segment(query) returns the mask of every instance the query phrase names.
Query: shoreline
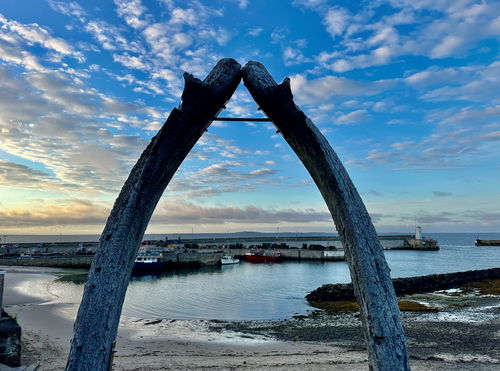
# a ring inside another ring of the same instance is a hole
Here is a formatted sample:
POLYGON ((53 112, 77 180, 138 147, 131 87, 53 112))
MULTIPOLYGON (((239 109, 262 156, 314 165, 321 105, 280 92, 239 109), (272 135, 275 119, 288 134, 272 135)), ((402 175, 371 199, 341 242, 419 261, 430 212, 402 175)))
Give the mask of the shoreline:
MULTIPOLYGON (((312 370, 332 369, 339 370, 368 370, 367 356, 359 320, 355 312, 340 312, 332 314, 316 310, 310 315, 285 320, 263 321, 152 320, 121 316, 113 370, 155 370, 166 369, 179 370, 212 369, 220 370, 244 368, 250 370, 302 370, 306 367, 312 370)), ((431 302, 443 308, 438 312, 404 312, 403 318, 409 349, 410 362, 413 370, 497 370, 500 366, 498 343, 500 336, 500 296, 479 296, 469 293, 464 295, 450 292, 411 296, 414 301, 431 302)), ((50 285, 62 270, 12 269, 8 266, 4 301, 7 312, 16 316, 22 328, 23 352, 23 365, 40 362, 40 370, 61 370, 65 364, 78 304, 64 301, 50 293, 50 285)))

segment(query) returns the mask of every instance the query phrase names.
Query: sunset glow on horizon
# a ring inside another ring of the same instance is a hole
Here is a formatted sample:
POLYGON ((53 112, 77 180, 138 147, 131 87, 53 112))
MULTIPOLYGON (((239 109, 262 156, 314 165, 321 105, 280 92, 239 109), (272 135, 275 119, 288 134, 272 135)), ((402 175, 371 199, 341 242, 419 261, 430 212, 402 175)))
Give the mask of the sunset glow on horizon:
MULTIPOLYGON (((483 232, 500 230, 500 152, 497 146, 500 142, 500 3, 495 1, 472 1, 385 0, 354 2, 319 0, 268 1, 228 0, 81 1, 25 0, 22 7, 14 1, 0 3, 0 234, 100 234, 116 197, 134 164, 174 107, 179 106, 185 70, 202 80, 220 58, 233 57, 242 65, 251 60, 262 62, 278 82, 289 76, 295 101, 326 137, 343 162, 366 205, 378 232, 410 232, 417 221, 428 232, 483 232)), ((259 231, 266 232, 335 232, 331 216, 313 181, 287 143, 269 122, 215 122, 197 143, 172 180, 153 215, 148 232, 170 233, 259 231)), ((242 82, 221 117, 263 117, 242 82)))

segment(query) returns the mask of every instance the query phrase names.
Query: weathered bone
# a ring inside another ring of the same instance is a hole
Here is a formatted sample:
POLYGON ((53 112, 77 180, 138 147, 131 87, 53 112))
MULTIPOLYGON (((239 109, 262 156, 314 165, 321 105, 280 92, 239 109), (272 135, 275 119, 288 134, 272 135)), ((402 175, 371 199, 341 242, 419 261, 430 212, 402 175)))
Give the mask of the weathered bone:
MULTIPOLYGON (((219 62, 203 82, 188 74, 184 75, 186 83, 181 108, 173 110, 161 130, 152 140, 131 172, 116 201, 100 239, 98 249, 93 261, 76 321, 66 370, 107 370, 125 295, 138 247, 155 206, 175 172, 196 142, 231 97, 240 80, 240 65, 232 59, 224 59, 219 62)), ((272 120, 309 171, 327 203, 346 251, 346 256, 361 310, 369 354, 370 367, 377 370, 409 370, 405 341, 396 300, 387 265, 373 225, 361 199, 340 161, 326 140, 308 118, 295 106, 288 80, 278 86, 262 65, 250 61, 243 70, 244 80, 256 102, 272 120)))
POLYGON ((288 78, 279 86, 267 71, 263 65, 257 62, 249 62, 242 69, 244 83, 261 109, 273 122, 309 172, 326 202, 334 221, 343 245, 357 299, 359 303, 368 351, 370 367, 375 370, 405 370, 409 369, 406 345, 396 297, 390 276, 390 272, 373 224, 361 198, 340 160, 325 138, 306 115, 295 105, 288 78))
POLYGON ((185 84, 181 106, 172 110, 166 122, 159 132, 151 141, 132 170, 115 203, 101 237, 90 271, 74 327, 74 333, 68 358, 66 370, 107 370, 113 345, 116 335, 124 298, 139 245, 152 214, 165 188, 184 159, 212 121, 222 109, 234 92, 241 79, 240 65, 234 59, 222 59, 202 82, 189 74, 184 74, 185 84))

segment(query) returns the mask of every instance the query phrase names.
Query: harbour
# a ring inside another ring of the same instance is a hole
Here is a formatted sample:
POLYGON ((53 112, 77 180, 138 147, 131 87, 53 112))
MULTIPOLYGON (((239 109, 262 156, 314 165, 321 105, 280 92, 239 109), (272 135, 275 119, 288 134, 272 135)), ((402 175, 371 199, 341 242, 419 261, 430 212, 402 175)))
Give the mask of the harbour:
MULTIPOLYGON (((279 264, 250 264, 243 261, 237 264, 190 267, 173 266, 168 270, 152 274, 133 275, 126 294, 122 314, 120 341, 116 362, 122 362, 147 344, 148 350, 174 349, 171 353, 187 355, 199 348, 200 338, 217 349, 236 343, 250 348, 249 353, 239 358, 241 363, 255 352, 255 345, 274 352, 273 346, 285 340, 287 349, 304 341, 337 341, 341 339, 352 342, 353 325, 358 326, 354 332, 360 336, 358 313, 331 315, 314 307, 306 299, 306 294, 327 283, 350 283, 349 266, 343 261, 302 261, 284 261, 279 264), (156 345, 148 341, 159 336, 164 340, 156 345), (272 337, 280 335, 278 342, 272 337)), ((1 268, 6 270, 6 287, 9 293, 6 308, 19 320, 25 334, 31 331, 47 333, 47 339, 55 339, 67 351, 72 328, 87 276, 87 269, 69 269, 9 266, 1 268), (40 305, 18 305, 40 301, 40 305)), ((440 246, 440 250, 384 250, 393 277, 412 277, 432 274, 492 268, 500 261, 500 249, 493 247, 475 248, 473 234, 431 234, 440 246)), ((490 329, 496 316, 494 308, 498 306, 498 296, 485 295, 473 300, 469 293, 464 297, 451 294, 438 293, 420 294, 412 299, 439 306, 439 311, 419 314, 417 323, 412 318, 417 315, 404 312, 405 330, 414 340, 423 325, 426 334, 421 337, 422 349, 426 352, 429 333, 440 337, 439 345, 448 344, 450 315, 455 317, 455 323, 474 324, 464 328, 454 339, 468 339, 460 345, 460 352, 470 346, 471 330, 476 329, 478 333, 490 329), (471 307, 452 309, 465 302, 471 307)), ((482 334, 480 344, 496 344, 494 339, 485 340, 482 334)), ((363 337, 358 337, 357 346, 363 350, 363 337)), ((185 365, 192 365, 196 360, 189 358, 185 365)), ((491 234, 489 238, 500 238, 499 234, 491 234)), ((42 363, 49 362, 48 358, 41 358, 42 363)), ((220 354, 229 353, 225 348, 220 354)), ((206 358, 199 365, 206 365, 206 358)), ((330 342, 328 353, 332 354, 330 342)), ((301 360, 300 356, 292 362, 301 360)))
MULTIPOLYGON (((220 264, 222 256, 226 254, 242 259, 249 251, 258 250, 272 251, 280 256, 283 261, 343 261, 345 257, 339 236, 315 236, 281 235, 283 236, 221 237, 187 238, 171 240, 145 240, 142 244, 142 249, 162 254, 160 259, 165 268, 180 267, 190 267, 213 266, 220 264)), ((0 265, 34 266, 68 268, 89 268, 97 245, 96 241, 89 242, 12 242, 2 244, 0 248, 0 265)), ((420 236, 416 235, 396 235, 378 236, 382 247, 387 250, 439 250, 439 245, 435 239, 420 236)))
MULTIPOLYGON (((190 264, 182 265, 173 264, 163 271, 158 273, 133 276, 128 287, 123 313, 132 317, 151 319, 187 319, 252 320, 284 319, 306 314, 313 310, 304 298, 306 294, 326 283, 350 283, 349 268, 344 261, 306 260, 284 260, 278 264, 249 264, 243 260, 236 264, 220 266, 214 261, 223 254, 204 251, 178 253, 186 259, 204 257, 212 261, 207 265, 190 264)), ((500 248, 486 246, 479 249, 474 246, 475 234, 430 234, 429 238, 437 240, 440 250, 408 250, 396 249, 384 250, 393 278, 399 278, 482 269, 496 268, 500 259, 500 248)), ((76 265, 63 279, 39 284, 49 286, 52 293, 68 302, 79 302, 87 272, 86 268, 75 272, 76 265)), ((284 253, 301 253, 321 254, 330 250, 282 249, 284 253)), ((49 257, 32 257, 39 264, 44 258, 53 261, 65 258, 49 257)), ((20 289, 31 293, 38 284, 32 283, 20 289)), ((223 249, 224 253, 234 256, 238 249, 223 249)), ((500 239, 500 234, 489 234, 487 238, 500 239)), ((177 253, 171 253, 171 261, 177 260, 177 253)), ((86 259, 90 262, 91 257, 75 257, 71 259, 86 259)), ((26 266, 18 269, 39 269, 26 266)))

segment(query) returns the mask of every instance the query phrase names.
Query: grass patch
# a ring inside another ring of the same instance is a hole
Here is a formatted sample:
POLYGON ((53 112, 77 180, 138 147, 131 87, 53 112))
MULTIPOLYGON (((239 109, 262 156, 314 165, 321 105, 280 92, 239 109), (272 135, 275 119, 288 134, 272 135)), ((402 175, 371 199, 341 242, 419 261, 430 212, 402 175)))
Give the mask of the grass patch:
POLYGON ((402 300, 397 302, 400 310, 403 311, 407 311, 426 312, 436 312, 439 310, 436 308, 427 306, 427 305, 415 301, 407 300, 402 300))
POLYGON ((478 289, 481 295, 500 295, 500 279, 491 279, 493 280, 488 280, 477 282, 468 283, 465 288, 474 289, 478 289))
POLYGON ((325 310, 327 313, 350 312, 355 312, 359 311, 359 306, 357 302, 353 301, 327 301, 323 302, 315 302, 309 303, 314 307, 325 310))

